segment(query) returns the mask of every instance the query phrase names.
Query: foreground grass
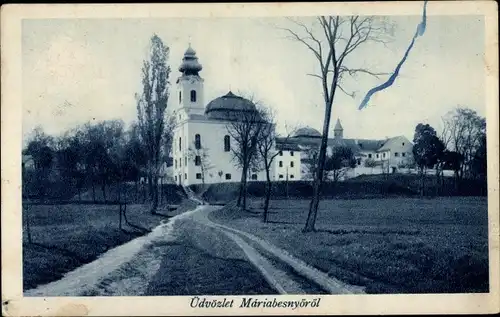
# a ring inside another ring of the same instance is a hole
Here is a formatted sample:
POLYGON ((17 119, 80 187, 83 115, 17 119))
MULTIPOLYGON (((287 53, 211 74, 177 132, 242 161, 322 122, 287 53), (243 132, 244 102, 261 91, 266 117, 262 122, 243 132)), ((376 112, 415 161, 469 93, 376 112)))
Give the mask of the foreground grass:
POLYGON ((66 273, 86 263, 93 261, 102 253, 146 233, 160 223, 166 216, 150 215, 148 205, 128 205, 127 210, 127 217, 133 227, 123 224, 123 230, 119 230, 119 219, 118 206, 64 204, 66 205, 25 205, 23 215, 25 225, 28 218, 31 224, 32 244, 27 243, 27 232, 23 229, 23 289, 28 289, 59 279, 66 273))
POLYGON ((317 220, 317 232, 302 233, 303 224, 307 213, 309 201, 303 200, 288 201, 276 200, 271 203, 270 223, 263 223, 259 201, 254 201, 249 211, 242 211, 228 207, 214 214, 213 219, 264 238, 325 272, 350 284, 365 286, 368 293, 433 293, 488 292, 487 202, 485 198, 449 198, 427 199, 398 198, 392 199, 334 200, 322 201, 317 220))

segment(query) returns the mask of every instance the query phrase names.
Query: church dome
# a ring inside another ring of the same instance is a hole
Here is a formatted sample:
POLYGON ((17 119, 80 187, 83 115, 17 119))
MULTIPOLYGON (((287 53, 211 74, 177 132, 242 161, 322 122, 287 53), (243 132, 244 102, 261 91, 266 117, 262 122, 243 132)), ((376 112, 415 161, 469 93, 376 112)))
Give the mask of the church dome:
POLYGON ((198 72, 202 70, 202 65, 198 62, 198 58, 196 55, 196 51, 189 45, 188 49, 185 52, 179 70, 181 72, 185 75, 198 75, 198 72))
POLYGON ((205 113, 208 118, 214 119, 225 120, 236 119, 241 116, 241 112, 256 112, 257 110, 253 102, 240 96, 237 96, 230 91, 226 94, 213 100, 206 106, 205 113))
POLYGON ((320 137, 322 136, 320 132, 317 130, 313 128, 309 127, 304 127, 299 129, 294 133, 293 137, 306 137, 310 138, 313 137, 315 138, 320 137))

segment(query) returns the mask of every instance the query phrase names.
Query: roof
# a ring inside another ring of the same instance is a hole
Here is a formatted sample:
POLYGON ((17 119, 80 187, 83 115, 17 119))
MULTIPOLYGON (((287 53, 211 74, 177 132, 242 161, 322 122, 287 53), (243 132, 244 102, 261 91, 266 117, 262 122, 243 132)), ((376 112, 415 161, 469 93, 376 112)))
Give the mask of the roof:
POLYGON ((343 128, 340 122, 340 119, 337 119, 336 126, 335 124, 334 130, 343 130, 343 128))
POLYGON ((179 68, 179 71, 187 75, 197 75, 199 71, 203 70, 202 69, 202 65, 198 62, 198 58, 196 55, 196 51, 189 45, 188 49, 185 51, 184 56, 182 60, 182 62, 179 68))
POLYGON ((301 149, 298 144, 288 143, 280 143, 276 142, 276 148, 277 150, 288 151, 300 151, 301 149))
POLYGON ((302 127, 304 128, 300 128, 294 133, 293 137, 295 138, 300 137, 308 137, 319 138, 321 137, 321 133, 317 130, 313 128, 309 127, 302 127))
POLYGON ((383 146, 378 149, 377 152, 385 151, 390 150, 398 143, 403 142, 403 143, 406 142, 407 144, 411 144, 411 142, 404 136, 398 136, 394 137, 387 139, 383 146))
MULTIPOLYGON (((321 138, 301 137, 293 137, 291 138, 276 138, 276 147, 281 150, 285 150, 289 148, 292 150, 303 150, 308 147, 319 147, 321 143, 321 138)), ((358 154, 361 150, 357 144, 355 139, 341 139, 329 138, 327 144, 329 147, 333 147, 344 146, 348 147, 352 150, 354 154, 358 154)))
POLYGON ((361 151, 376 151, 387 141, 383 140, 363 139, 359 139, 357 140, 358 146, 359 146, 361 151))
POLYGON ((227 120, 233 120, 237 119, 246 113, 250 113, 253 114, 258 112, 253 102, 240 96, 237 96, 230 91, 226 94, 213 100, 206 106, 205 110, 205 114, 208 119, 227 120))

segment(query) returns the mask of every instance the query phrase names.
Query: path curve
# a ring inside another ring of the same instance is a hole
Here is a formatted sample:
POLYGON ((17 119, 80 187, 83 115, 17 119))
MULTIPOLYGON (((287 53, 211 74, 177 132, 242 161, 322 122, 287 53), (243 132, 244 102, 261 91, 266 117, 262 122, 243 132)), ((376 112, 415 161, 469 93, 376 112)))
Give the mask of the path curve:
MULTIPOLYGON (((293 256, 286 251, 256 236, 243 231, 220 224, 211 221, 207 216, 214 211, 207 208, 202 208, 197 213, 192 215, 193 219, 208 226, 218 228, 226 233, 226 235, 234 240, 235 236, 240 238, 243 237, 265 253, 269 253, 294 269, 299 274, 312 281, 331 294, 365 294, 364 287, 350 285, 342 282, 315 268, 303 261, 293 256)), ((255 247, 253 250, 259 254, 255 247)), ((262 271, 263 267, 257 267, 262 271)))

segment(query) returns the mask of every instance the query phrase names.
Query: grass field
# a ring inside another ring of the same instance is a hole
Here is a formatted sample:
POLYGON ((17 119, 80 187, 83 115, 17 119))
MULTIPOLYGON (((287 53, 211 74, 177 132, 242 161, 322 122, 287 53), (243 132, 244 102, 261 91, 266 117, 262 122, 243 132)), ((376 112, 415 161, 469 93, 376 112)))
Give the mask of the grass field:
POLYGON ((430 199, 404 198, 381 199, 333 200, 322 201, 316 222, 317 232, 301 233, 306 218, 309 204, 309 200, 275 200, 271 202, 269 223, 262 223, 261 200, 252 200, 250 211, 239 211, 228 206, 212 216, 216 220, 260 236, 281 247, 325 272, 350 284, 366 286, 369 293, 433 293, 488 292, 487 198, 464 197, 444 198, 430 199))
MULTIPOLYGON (((123 224, 124 231, 119 229, 119 219, 118 206, 108 205, 97 205, 66 204, 62 205, 24 205, 23 224, 29 219, 31 226, 32 244, 27 243, 27 230, 23 230, 23 289, 29 289, 41 284, 47 283, 61 278, 63 274, 95 259, 101 254, 112 248, 122 244, 134 238, 146 233, 146 231, 123 224)), ((128 205, 127 210, 127 217, 131 224, 149 230, 158 225, 164 216, 151 215, 147 205, 128 205)))

